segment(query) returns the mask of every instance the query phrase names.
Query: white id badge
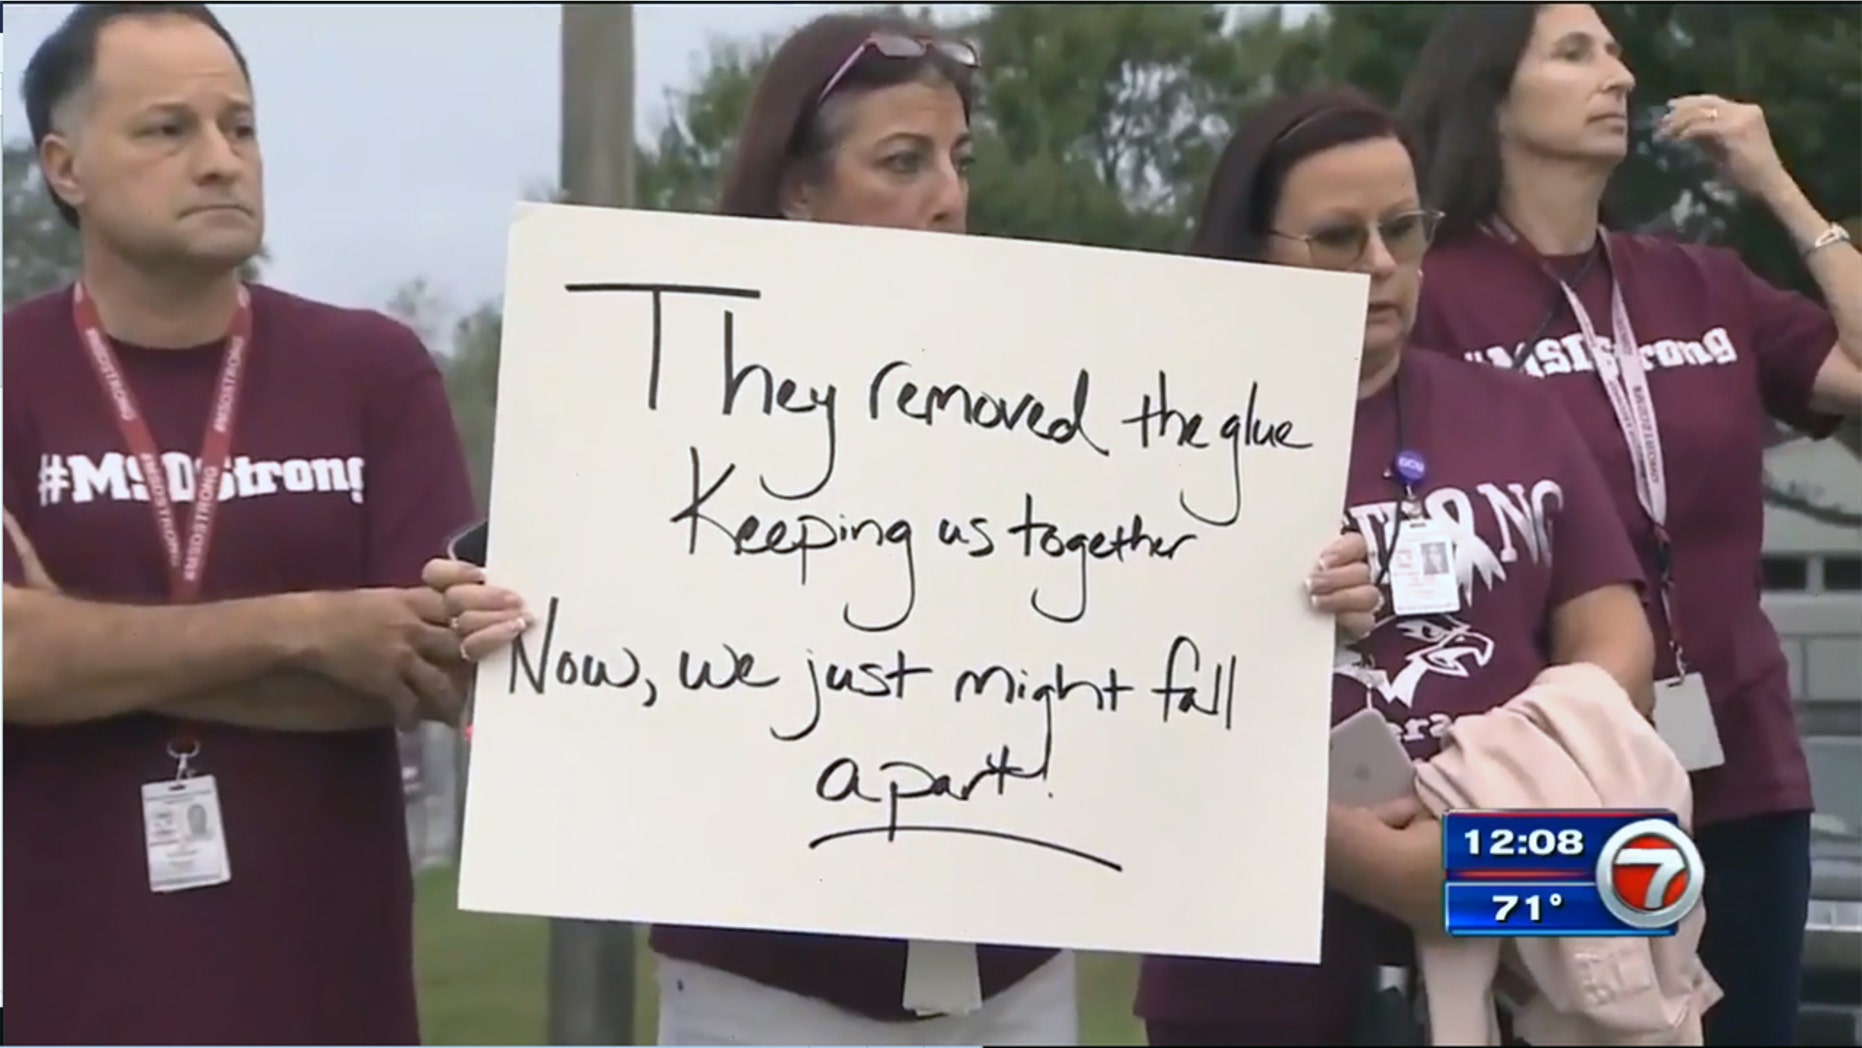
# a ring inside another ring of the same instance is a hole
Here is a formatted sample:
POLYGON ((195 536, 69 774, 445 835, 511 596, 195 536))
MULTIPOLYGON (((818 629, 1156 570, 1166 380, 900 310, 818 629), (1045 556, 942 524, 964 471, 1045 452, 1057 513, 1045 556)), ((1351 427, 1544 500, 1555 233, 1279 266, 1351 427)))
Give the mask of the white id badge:
POLYGON ((1724 754, 1708 692, 1701 674, 1691 673, 1684 676, 1655 681, 1655 723, 1658 733, 1676 755, 1685 769, 1691 772, 1717 767, 1724 762, 1724 754))
POLYGON ((948 1015, 955 1016, 967 1015, 978 1010, 982 1004, 977 948, 974 944, 939 941, 913 940, 908 941, 902 1006, 922 1016, 948 1015))
POLYGON ((1393 610, 1398 616, 1448 614, 1461 611, 1461 596, 1455 564, 1455 545, 1452 535, 1438 523, 1421 517, 1404 520, 1400 525, 1388 572, 1393 610))
POLYGON ((156 894, 219 885, 230 881, 230 868, 215 780, 209 775, 145 784, 141 790, 150 887, 156 894))

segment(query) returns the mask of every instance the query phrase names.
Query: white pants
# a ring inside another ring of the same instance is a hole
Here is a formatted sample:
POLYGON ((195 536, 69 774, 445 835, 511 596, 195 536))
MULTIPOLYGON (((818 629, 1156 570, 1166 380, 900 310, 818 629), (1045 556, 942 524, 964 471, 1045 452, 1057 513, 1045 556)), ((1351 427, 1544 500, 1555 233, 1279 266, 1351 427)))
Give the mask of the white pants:
POLYGON ((828 1003, 764 985, 710 967, 658 956, 659 1002, 657 1044, 664 1046, 784 1045, 817 1046, 859 1045, 1073 1046, 1079 1044, 1075 955, 1064 951, 1015 986, 985 1002, 979 1010, 963 1016, 942 1016, 916 1021, 886 1022, 851 1013, 828 1003))

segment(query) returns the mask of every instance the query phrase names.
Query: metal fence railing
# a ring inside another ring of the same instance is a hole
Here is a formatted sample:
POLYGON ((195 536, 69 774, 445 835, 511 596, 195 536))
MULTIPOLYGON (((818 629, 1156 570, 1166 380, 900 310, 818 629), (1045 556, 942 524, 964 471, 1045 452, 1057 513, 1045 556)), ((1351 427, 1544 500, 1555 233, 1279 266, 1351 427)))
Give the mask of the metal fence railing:
POLYGON ((458 841, 458 797, 459 733, 442 725, 427 724, 412 732, 401 733, 401 757, 409 853, 416 872, 453 863, 458 841))

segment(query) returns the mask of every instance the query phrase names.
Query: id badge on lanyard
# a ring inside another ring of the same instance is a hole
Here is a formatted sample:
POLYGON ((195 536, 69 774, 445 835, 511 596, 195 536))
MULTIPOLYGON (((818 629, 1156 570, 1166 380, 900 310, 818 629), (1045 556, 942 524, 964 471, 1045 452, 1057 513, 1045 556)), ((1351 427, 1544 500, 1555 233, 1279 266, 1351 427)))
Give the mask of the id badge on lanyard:
POLYGON ((1463 610, 1457 570, 1455 537, 1445 526, 1429 517, 1418 494, 1429 475, 1428 461, 1420 450, 1410 446, 1404 407, 1403 373, 1401 367, 1391 381, 1397 448, 1385 477, 1396 482, 1400 496, 1388 533, 1376 525, 1371 530, 1381 567, 1375 584, 1389 587, 1391 610, 1399 617, 1456 614, 1463 610))
MULTIPOLYGON (((1656 728, 1690 772, 1723 764, 1724 756, 1704 678, 1689 667, 1675 606, 1672 542, 1667 527, 1668 504, 1665 465, 1658 420, 1645 363, 1625 305, 1620 274, 1607 232, 1599 231, 1601 245, 1611 276, 1611 343, 1605 348, 1592 320, 1573 287, 1551 272, 1575 319, 1587 353, 1609 399, 1629 452, 1639 501, 1652 524, 1658 548, 1659 596, 1668 628, 1677 675, 1656 682, 1656 728)), ((1519 244, 1518 234, 1497 223, 1494 229, 1508 242, 1519 244)))
MULTIPOLYGON (((176 604, 198 600, 214 532, 252 338, 253 319, 249 292, 241 287, 193 478, 193 507, 185 534, 181 530, 168 475, 150 426, 126 380, 92 299, 80 281, 72 291, 73 322, 109 405, 126 452, 136 463, 167 563, 170 600, 176 604)), ((167 745, 167 755, 176 762, 173 779, 144 784, 141 798, 151 891, 162 893, 226 883, 231 875, 215 777, 197 774, 191 765, 200 754, 199 736, 191 724, 180 723, 167 745)))

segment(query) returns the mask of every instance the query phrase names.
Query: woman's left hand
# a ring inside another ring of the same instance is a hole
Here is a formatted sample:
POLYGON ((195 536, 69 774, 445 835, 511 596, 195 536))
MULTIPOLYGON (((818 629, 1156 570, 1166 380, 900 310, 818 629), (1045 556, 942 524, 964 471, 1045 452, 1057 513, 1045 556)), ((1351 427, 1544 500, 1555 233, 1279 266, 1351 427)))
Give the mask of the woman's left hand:
POLYGON ((1763 197, 1789 176, 1774 145, 1763 110, 1756 104, 1741 103, 1713 95, 1690 95, 1669 100, 1667 111, 1655 126, 1658 139, 1697 143, 1737 187, 1751 195, 1763 197))
POLYGON ((1383 605, 1383 595, 1375 585, 1368 562, 1368 546, 1362 534, 1354 532, 1335 538, 1321 553, 1314 571, 1307 584, 1314 610, 1337 617, 1339 631, 1354 641, 1369 634, 1383 605))

